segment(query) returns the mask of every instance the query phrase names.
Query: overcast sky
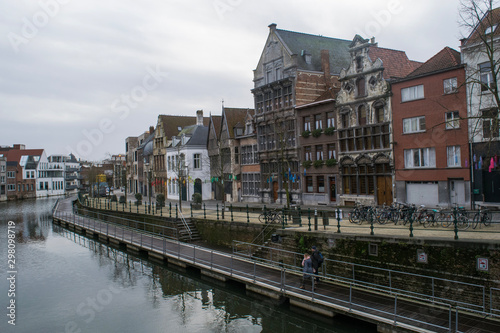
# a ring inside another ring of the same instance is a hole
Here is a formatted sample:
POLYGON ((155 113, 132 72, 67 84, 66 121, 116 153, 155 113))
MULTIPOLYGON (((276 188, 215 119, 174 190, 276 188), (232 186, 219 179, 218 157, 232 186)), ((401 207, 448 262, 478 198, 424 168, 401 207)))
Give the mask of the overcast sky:
POLYGON ((422 0, 418 1, 396 0, 367 0, 347 1, 333 0, 287 1, 251 0, 106 0, 43 0, 37 1, 5 0, 0 2, 0 36, 0 145, 23 143, 29 148, 45 148, 47 155, 73 153, 82 159, 99 160, 110 154, 124 153, 126 137, 139 135, 156 124, 158 114, 194 116, 197 109, 203 109, 205 115, 221 113, 221 100, 228 107, 253 108, 252 89, 253 70, 257 64, 269 31, 268 24, 275 23, 281 29, 352 40, 356 33, 366 38, 375 36, 380 47, 404 50, 411 60, 425 61, 446 46, 459 50, 459 32, 458 0, 422 0))

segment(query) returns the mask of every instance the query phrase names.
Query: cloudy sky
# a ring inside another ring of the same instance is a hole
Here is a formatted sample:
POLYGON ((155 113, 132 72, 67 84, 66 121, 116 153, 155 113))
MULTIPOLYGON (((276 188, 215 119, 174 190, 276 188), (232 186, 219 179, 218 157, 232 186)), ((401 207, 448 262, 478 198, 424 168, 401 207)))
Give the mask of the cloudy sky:
POLYGON ((0 2, 0 37, 0 145, 23 143, 29 148, 44 148, 48 155, 73 153, 82 159, 99 160, 110 154, 124 153, 124 138, 139 135, 156 123, 158 114, 186 115, 194 116, 196 110, 203 109, 205 114, 221 114, 221 100, 229 107, 254 107, 251 93, 253 74, 269 32, 268 25, 273 22, 282 29, 351 40, 357 33, 367 38, 375 36, 380 47, 404 50, 411 60, 425 61, 446 46, 459 50, 460 31, 457 0, 422 0, 418 1, 396 0, 360 0, 354 1, 312 0, 308 1, 290 0, 269 1, 257 0, 109 0, 105 1, 85 0, 5 0, 0 2))

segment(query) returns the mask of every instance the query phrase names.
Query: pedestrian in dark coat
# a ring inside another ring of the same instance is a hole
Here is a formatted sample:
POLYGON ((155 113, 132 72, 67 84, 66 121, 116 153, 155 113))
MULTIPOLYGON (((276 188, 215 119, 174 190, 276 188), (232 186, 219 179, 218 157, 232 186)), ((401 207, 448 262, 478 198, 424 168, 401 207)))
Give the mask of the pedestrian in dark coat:
POLYGON ((319 274, 318 272, 320 264, 319 263, 321 259, 319 252, 316 247, 317 246, 312 246, 311 248, 312 252, 311 257, 313 271, 316 276, 315 280, 317 284, 318 282, 319 284, 319 274))

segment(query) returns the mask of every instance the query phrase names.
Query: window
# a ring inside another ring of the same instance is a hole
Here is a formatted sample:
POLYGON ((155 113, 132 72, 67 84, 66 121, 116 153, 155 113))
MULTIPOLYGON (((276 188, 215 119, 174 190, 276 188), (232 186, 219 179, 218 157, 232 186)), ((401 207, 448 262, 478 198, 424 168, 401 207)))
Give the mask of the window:
POLYGON ((494 84, 493 80, 493 76, 491 68, 491 64, 488 62, 480 64, 479 65, 480 74, 481 90, 482 92, 487 91, 491 88, 493 88, 493 84, 494 84))
POLYGON ((435 161, 435 148, 419 148, 415 149, 410 149, 404 150, 405 168, 427 168, 436 166, 435 161))
POLYGON ((446 115, 446 129, 454 129, 459 128, 459 113, 458 111, 455 111, 451 112, 447 112, 446 115))
POLYGON ((489 26, 489 27, 485 29, 485 35, 487 35, 493 33, 496 29, 497 25, 492 25, 494 26, 489 26))
POLYGON ((401 96, 402 102, 405 102, 424 98, 424 86, 422 85, 417 85, 419 86, 415 86, 401 89, 401 96))
POLYGON ((10 191, 15 191, 16 187, 15 184, 8 184, 7 186, 7 190, 10 191))
POLYGON ((409 118, 403 119, 403 133, 409 133, 422 132, 426 130, 425 123, 425 118, 426 117, 423 116, 419 117, 409 118))
POLYGON ((306 146, 308 147, 304 147, 304 160, 307 161, 311 161, 312 159, 312 151, 310 146, 306 146))
POLYGON ((306 192, 308 193, 312 193, 313 191, 313 177, 311 176, 307 176, 305 177, 306 185, 306 192))
POLYGON ((483 137, 484 139, 488 139, 497 138, 499 135, 499 129, 498 110, 494 109, 488 109, 490 110, 486 110, 482 111, 483 125, 483 137))
POLYGON ((312 118, 311 116, 307 116, 303 118, 304 120, 304 131, 311 131, 312 123, 312 118))
POLYGON ((358 97, 362 97, 366 95, 365 84, 365 80, 364 78, 360 78, 357 82, 357 95, 358 97))
POLYGON ((6 179, 5 176, 0 176, 0 183, 5 183, 6 179))
POLYGON ((290 107, 293 105, 292 100, 293 102, 292 86, 288 86, 283 88, 284 104, 285 107, 290 107))
POLYGON ((7 178, 15 178, 15 171, 7 171, 7 178))
POLYGON ((348 113, 345 113, 341 114, 342 129, 343 128, 348 128, 350 126, 349 115, 348 113))
POLYGON ((360 105, 358 109, 358 124, 359 126, 363 126, 366 125, 367 122, 366 109, 364 105, 360 105))
POLYGON ((201 169, 201 154, 198 153, 193 155, 193 168, 196 169, 201 169))
POLYGON ((336 149, 335 144, 328 144, 328 159, 336 158, 336 149))
POLYGON ((335 127, 335 123, 334 119, 335 115, 334 112, 328 112, 327 115, 327 128, 334 127, 335 127))
POLYGON ((443 80, 444 91, 444 95, 445 94, 455 93, 457 90, 457 77, 443 80))
POLYGON ((448 146, 447 149, 447 166, 450 167, 460 167, 461 165, 460 152, 460 146, 448 146))
POLYGON ((384 122, 384 106, 380 104, 378 104, 374 106, 375 109, 374 114, 375 120, 374 118, 374 123, 380 123, 384 122))
POLYGON ((257 196, 259 195, 260 185, 260 174, 258 173, 243 173, 242 176, 242 194, 245 195, 253 196, 257 196))
POLYGON ((315 129, 321 129, 323 128, 322 121, 322 116, 320 113, 319 115, 315 115, 314 117, 315 121, 315 129))
POLYGON ((323 160, 323 147, 322 145, 318 145, 315 147, 316 151, 316 160, 323 160))
POLYGON ((318 193, 325 193, 325 185, 324 176, 318 176, 317 179, 318 193))

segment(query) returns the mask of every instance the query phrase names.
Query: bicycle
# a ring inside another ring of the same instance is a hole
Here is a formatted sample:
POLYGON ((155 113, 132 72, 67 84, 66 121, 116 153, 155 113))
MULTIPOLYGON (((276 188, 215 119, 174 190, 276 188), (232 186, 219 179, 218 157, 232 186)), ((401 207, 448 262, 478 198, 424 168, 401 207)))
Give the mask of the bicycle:
POLYGON ((474 229, 479 225, 482 223, 485 227, 491 225, 492 215, 492 213, 487 209, 479 205, 479 211, 475 213, 474 218, 473 216, 472 228, 474 229))
POLYGON ((281 223, 282 219, 282 212, 279 210, 273 209, 275 210, 269 210, 262 212, 259 216, 259 221, 262 223, 272 223, 274 222, 281 223))
POLYGON ((461 207, 456 204, 455 202, 453 210, 453 223, 456 219, 457 228, 463 230, 467 229, 470 225, 469 219, 466 212, 465 207, 461 207))

